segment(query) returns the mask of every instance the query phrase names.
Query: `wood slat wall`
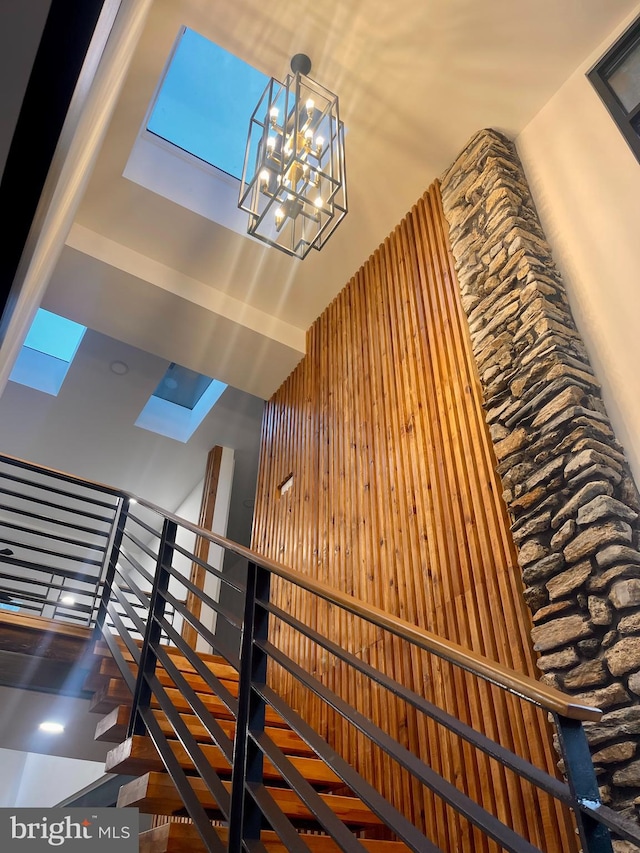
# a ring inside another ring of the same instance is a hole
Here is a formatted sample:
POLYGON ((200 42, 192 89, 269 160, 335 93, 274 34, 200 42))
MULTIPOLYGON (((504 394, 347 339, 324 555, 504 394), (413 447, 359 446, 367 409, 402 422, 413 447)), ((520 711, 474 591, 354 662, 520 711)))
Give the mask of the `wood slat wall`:
MULTIPOLYGON (((522 599, 519 571, 499 482, 453 266, 438 187, 435 183, 308 331, 307 355, 266 406, 253 539, 254 549, 533 677, 537 674, 529 637, 530 617, 522 599), (292 473, 293 487, 282 495, 279 487, 292 473)), ((274 641, 307 669, 429 762, 434 768, 546 851, 575 850, 572 822, 564 811, 490 760, 350 672, 303 637, 275 621, 271 624, 274 641)), ((277 604, 350 650, 529 759, 553 772, 556 759, 546 721, 540 712, 441 662, 403 646, 401 642, 279 583, 273 591, 277 604)), ((281 671, 272 670, 270 677, 295 706, 404 813, 424 827, 443 850, 487 851, 496 848, 368 744, 281 671)))

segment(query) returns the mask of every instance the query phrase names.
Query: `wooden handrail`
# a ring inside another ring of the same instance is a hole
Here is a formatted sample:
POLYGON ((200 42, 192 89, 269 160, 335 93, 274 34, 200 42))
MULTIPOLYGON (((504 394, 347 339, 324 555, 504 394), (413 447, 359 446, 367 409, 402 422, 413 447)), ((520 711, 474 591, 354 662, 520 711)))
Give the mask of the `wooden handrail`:
POLYGON ((572 697, 525 675, 516 672, 496 662, 360 600, 257 553, 246 547, 173 514, 145 499, 118 489, 31 463, 3 454, 2 458, 84 485, 88 485, 127 498, 194 533, 249 561, 256 563, 273 574, 417 646, 554 714, 581 721, 599 721, 603 715, 600 709, 574 702, 572 697))

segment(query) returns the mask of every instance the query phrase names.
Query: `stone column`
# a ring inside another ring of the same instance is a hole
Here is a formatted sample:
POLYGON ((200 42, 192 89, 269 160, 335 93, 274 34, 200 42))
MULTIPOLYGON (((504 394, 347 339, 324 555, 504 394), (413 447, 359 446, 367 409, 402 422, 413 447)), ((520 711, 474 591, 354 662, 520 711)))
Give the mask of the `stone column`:
POLYGON ((634 817, 640 796, 640 500, 622 449, 616 440, 585 348, 573 320, 565 290, 543 233, 514 144, 497 131, 479 131, 442 179, 441 188, 461 292, 484 396, 484 403, 518 553, 524 596, 533 614, 533 639, 544 681, 606 711, 601 723, 586 725, 604 801, 634 817))

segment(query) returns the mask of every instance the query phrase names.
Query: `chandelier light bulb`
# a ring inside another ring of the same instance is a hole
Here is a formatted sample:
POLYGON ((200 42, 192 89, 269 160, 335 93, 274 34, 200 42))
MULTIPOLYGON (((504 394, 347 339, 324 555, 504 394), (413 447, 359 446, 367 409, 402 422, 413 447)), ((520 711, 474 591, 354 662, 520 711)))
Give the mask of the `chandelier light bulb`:
POLYGON ((338 97, 309 76, 312 61, 305 54, 295 54, 291 60, 291 73, 283 80, 271 78, 251 116, 238 203, 238 207, 248 214, 247 232, 262 242, 302 260, 311 249, 320 250, 347 212, 344 140, 344 126, 339 117, 338 97))

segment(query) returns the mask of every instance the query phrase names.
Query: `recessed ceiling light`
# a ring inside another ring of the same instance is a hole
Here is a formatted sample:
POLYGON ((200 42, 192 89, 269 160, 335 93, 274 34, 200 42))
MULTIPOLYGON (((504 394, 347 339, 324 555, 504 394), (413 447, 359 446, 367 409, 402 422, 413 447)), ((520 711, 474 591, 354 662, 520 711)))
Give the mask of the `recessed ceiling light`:
POLYGON ((61 604, 70 605, 74 605, 76 600, 74 596, 70 595, 63 595, 60 599, 61 604))
POLYGON ((129 371, 129 366, 123 361, 116 360, 110 363, 110 371, 117 375, 126 375, 129 371))
POLYGON ((59 723, 51 721, 45 721, 39 725, 39 729, 42 731, 53 734, 61 734, 64 730, 64 726, 59 723))

